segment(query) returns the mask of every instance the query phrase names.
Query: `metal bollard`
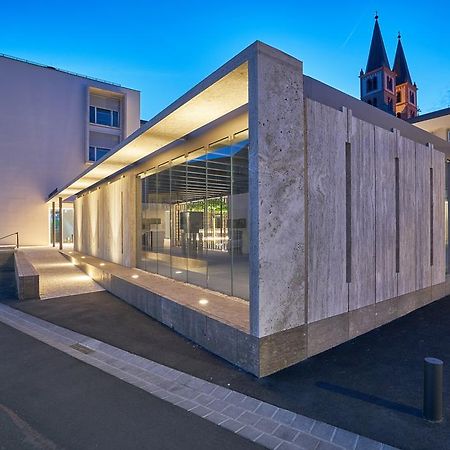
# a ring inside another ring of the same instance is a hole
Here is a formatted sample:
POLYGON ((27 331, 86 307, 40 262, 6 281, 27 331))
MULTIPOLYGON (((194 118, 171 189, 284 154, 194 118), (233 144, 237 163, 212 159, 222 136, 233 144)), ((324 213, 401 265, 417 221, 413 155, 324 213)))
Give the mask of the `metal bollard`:
POLYGON ((436 422, 441 421, 443 417, 443 361, 439 359, 431 357, 424 358, 424 386, 423 409, 423 415, 426 420, 436 422))

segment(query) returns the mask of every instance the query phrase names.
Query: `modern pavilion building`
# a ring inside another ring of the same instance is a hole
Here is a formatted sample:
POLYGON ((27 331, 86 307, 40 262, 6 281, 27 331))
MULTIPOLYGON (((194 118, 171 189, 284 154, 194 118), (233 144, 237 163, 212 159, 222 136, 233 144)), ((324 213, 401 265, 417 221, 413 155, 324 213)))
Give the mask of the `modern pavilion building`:
POLYGON ((450 293, 450 285, 446 279, 447 220, 445 214, 445 160, 450 154, 450 143, 364 102, 351 97, 303 74, 302 61, 256 41, 74 178, 56 186, 48 201, 75 199, 74 249, 64 251, 66 256, 114 294, 202 346, 257 376, 264 376, 358 336, 450 293))

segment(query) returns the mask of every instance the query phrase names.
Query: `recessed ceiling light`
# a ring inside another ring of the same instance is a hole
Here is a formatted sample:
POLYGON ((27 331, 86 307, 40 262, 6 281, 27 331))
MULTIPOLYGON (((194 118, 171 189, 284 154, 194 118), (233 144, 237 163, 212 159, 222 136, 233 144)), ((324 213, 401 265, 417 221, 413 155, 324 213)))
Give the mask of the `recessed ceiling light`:
POLYGON ((134 279, 140 278, 139 277, 139 275, 135 274, 134 273, 131 277, 134 279))
POLYGON ((206 299, 200 299, 199 302, 199 304, 204 305, 208 304, 210 302, 206 299))
POLYGON ((174 274, 182 274, 183 272, 179 270, 174 272, 176 273, 174 274))

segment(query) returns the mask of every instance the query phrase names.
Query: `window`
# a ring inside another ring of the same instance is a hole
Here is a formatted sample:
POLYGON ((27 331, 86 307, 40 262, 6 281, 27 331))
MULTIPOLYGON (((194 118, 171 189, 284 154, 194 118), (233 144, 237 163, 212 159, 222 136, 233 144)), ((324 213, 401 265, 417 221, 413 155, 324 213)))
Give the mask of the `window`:
POLYGON ((393 100, 390 98, 388 98, 388 110, 392 112, 393 110, 393 100))
POLYGON ((392 93, 393 91, 393 79, 391 77, 387 76, 387 89, 391 91, 392 93))
POLYGON ((397 118, 401 118, 401 113, 399 112, 396 114, 397 118))
POLYGON ((413 104, 415 103, 415 96, 413 91, 410 91, 410 103, 413 104))
POLYGON ((378 86, 378 81, 377 77, 375 77, 367 79, 366 88, 367 86, 367 92, 371 92, 372 91, 377 90, 378 86))
POLYGON ((89 161, 93 161, 92 162, 96 161, 100 159, 110 151, 112 149, 102 147, 90 146, 89 147, 89 161))
POLYGON ((90 124, 91 123, 113 127, 120 128, 120 119, 119 112, 117 111, 107 109, 93 106, 90 106, 89 115, 90 124))
POLYGON ((401 91, 398 91, 396 95, 396 103, 401 103, 401 91))
POLYGON ((377 98, 374 98, 372 102, 373 106, 377 107, 377 98))

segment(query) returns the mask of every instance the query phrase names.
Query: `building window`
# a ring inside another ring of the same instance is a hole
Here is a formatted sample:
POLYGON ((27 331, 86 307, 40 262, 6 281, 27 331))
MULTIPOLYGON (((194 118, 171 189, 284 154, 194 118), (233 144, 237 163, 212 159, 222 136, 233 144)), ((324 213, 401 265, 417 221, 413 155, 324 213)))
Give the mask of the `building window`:
POLYGON ((401 103, 401 91, 398 91, 396 95, 396 101, 397 103, 401 103))
POLYGON ((117 111, 107 109, 93 106, 90 106, 89 117, 90 123, 102 125, 119 128, 120 126, 120 119, 119 112, 117 111))
POLYGON ((393 79, 391 77, 387 76, 387 89, 391 91, 392 93, 393 91, 393 79))
POLYGON ((399 112, 397 112, 396 116, 398 117, 396 118, 401 118, 401 113, 399 112))
POLYGON ((388 109, 391 113, 393 110, 393 100, 390 98, 388 98, 388 109))
POLYGON ((410 102, 411 104, 415 104, 415 96, 413 91, 410 91, 410 102))
POLYGON ((377 90, 378 86, 378 81, 376 77, 372 78, 367 79, 366 88, 367 86, 367 92, 371 92, 372 91, 377 90))
POLYGON ((94 162, 100 159, 108 153, 111 149, 102 147, 93 146, 89 146, 89 161, 94 162))
POLYGON ((377 98, 374 98, 372 102, 373 106, 377 107, 378 106, 377 103, 377 98))
POLYGON ((248 154, 249 150, 248 135, 247 131, 236 134, 232 140, 227 138, 196 150, 150 170, 141 176, 141 202, 140 227, 138 231, 139 254, 138 265, 144 270, 245 299, 249 299, 249 240, 248 227, 249 201, 248 154))

